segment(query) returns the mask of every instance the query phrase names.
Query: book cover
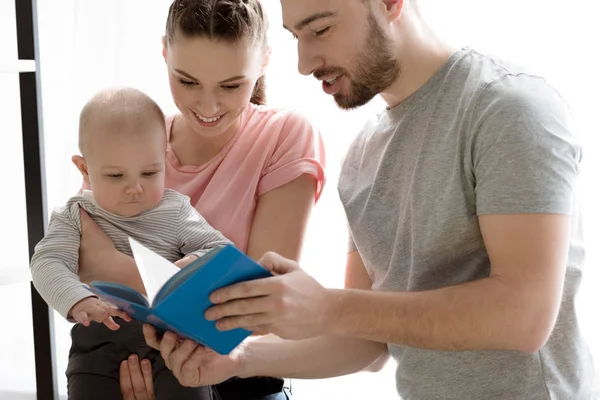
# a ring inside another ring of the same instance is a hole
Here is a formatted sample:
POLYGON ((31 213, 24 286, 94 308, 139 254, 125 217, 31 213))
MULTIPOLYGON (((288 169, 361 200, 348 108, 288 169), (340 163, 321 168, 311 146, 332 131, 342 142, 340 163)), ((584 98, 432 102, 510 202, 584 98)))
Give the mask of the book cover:
POLYGON ((128 286, 117 283, 94 281, 90 283, 90 288, 95 294, 128 313, 132 318, 152 324, 161 332, 168 330, 198 342, 221 354, 228 354, 252 333, 243 329, 224 331, 217 330, 214 321, 209 321, 204 318, 204 313, 212 304, 208 298, 211 293, 220 288, 244 281, 272 276, 270 272, 232 245, 228 245, 211 250, 203 256, 181 269, 136 241, 130 237, 131 248, 146 291, 146 297, 128 286))

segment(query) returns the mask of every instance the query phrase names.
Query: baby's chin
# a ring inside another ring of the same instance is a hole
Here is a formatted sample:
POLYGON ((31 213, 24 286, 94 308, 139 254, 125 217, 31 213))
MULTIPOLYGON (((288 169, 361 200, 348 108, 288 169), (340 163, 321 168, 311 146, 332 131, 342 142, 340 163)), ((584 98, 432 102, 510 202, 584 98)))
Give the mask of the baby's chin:
POLYGON ((134 204, 122 203, 117 205, 113 205, 109 207, 104 207, 100 206, 110 213, 123 217, 134 217, 139 215, 143 213, 156 207, 158 203, 150 202, 141 202, 139 203, 132 203, 134 204))

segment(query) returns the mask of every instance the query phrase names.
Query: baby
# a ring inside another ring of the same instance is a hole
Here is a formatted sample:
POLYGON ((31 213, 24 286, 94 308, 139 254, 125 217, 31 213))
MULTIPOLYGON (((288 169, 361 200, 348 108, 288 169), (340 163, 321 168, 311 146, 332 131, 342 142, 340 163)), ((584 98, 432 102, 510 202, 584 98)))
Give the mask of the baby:
POLYGON ((72 345, 67 372, 69 399, 90 398, 95 391, 102 391, 101 399, 121 398, 118 371, 119 363, 133 353, 153 360, 157 398, 197 399, 210 398, 209 388, 185 388, 180 386, 165 365, 158 353, 145 345, 139 321, 133 321, 124 313, 94 296, 80 281, 77 274, 81 231, 80 208, 86 211, 112 240, 119 251, 132 256, 128 240, 130 236, 158 254, 181 267, 213 248, 230 243, 221 233, 210 226, 191 205, 188 197, 165 187, 166 134, 164 116, 159 106, 146 95, 135 89, 124 88, 99 92, 85 105, 80 115, 79 132, 79 146, 82 156, 73 156, 73 161, 81 173, 88 189, 70 199, 67 204, 52 213, 46 236, 38 243, 31 261, 31 269, 34 285, 46 302, 68 320, 77 322, 72 331, 72 345))

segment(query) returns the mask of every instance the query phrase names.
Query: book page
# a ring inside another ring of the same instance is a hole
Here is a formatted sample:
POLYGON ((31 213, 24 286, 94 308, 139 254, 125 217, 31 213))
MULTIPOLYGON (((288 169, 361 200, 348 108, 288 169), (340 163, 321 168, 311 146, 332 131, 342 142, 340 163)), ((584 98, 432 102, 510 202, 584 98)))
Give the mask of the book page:
POLYGON ((181 270, 172 263, 144 246, 130 237, 129 240, 134 258, 141 276, 142 281, 144 285, 148 302, 152 307, 154 299, 161 288, 173 275, 181 270))

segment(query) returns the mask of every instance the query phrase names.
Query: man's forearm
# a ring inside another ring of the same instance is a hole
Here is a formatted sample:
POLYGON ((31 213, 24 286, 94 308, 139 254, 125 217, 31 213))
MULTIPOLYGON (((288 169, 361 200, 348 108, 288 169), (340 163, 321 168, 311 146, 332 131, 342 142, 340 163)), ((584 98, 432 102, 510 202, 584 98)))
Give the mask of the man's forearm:
POLYGON ((524 288, 518 290, 495 278, 488 278, 446 288, 421 292, 387 293, 352 290, 332 290, 328 332, 354 337, 415 347, 442 350, 463 350, 508 349, 523 351, 535 351, 547 340, 543 327, 548 325, 548 313, 540 312, 532 296, 536 296, 536 289, 531 287, 527 298, 523 296, 524 288))
POLYGON ((243 365, 240 377, 261 376, 284 377, 302 379, 318 379, 346 375, 364 370, 379 358, 387 349, 385 344, 349 337, 323 336, 316 338, 298 341, 285 340, 270 337, 260 338, 246 344, 243 359, 243 365))

